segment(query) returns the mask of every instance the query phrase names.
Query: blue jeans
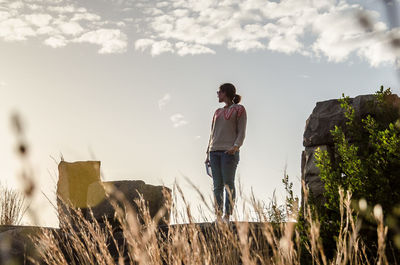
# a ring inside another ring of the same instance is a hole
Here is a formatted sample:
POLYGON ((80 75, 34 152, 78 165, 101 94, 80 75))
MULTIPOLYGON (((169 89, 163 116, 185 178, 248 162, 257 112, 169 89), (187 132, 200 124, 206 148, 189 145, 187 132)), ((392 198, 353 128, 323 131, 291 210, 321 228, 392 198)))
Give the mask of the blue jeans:
POLYGON ((234 184, 236 168, 239 161, 239 151, 235 152, 233 155, 225 153, 225 151, 210 151, 210 163, 213 179, 213 185, 214 197, 216 204, 217 215, 222 215, 223 201, 223 192, 225 187, 225 215, 231 215, 233 208, 236 196, 235 183, 234 184))

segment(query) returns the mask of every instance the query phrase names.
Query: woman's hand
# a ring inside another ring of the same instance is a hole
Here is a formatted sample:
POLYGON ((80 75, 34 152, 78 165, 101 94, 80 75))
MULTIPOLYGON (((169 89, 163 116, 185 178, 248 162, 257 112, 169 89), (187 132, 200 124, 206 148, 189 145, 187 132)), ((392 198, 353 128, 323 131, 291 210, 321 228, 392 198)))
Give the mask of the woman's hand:
POLYGON ((231 155, 234 155, 239 149, 239 147, 235 146, 232 147, 232 148, 224 152, 229 154, 231 155))

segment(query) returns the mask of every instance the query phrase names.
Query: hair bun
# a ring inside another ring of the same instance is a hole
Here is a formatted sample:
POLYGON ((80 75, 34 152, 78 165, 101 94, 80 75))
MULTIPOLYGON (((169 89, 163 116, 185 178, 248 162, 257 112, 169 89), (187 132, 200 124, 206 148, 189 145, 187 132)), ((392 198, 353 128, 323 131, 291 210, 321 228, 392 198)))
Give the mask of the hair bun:
POLYGON ((234 103, 237 104, 241 101, 241 96, 239 94, 235 94, 233 98, 234 103))

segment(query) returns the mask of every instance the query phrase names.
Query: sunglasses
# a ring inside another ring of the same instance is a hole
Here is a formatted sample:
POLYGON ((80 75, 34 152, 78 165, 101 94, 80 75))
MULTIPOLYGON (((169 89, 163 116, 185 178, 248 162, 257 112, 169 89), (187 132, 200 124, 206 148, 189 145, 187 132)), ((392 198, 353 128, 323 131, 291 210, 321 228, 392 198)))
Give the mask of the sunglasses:
POLYGON ((223 93, 223 91, 217 91, 217 94, 223 93))

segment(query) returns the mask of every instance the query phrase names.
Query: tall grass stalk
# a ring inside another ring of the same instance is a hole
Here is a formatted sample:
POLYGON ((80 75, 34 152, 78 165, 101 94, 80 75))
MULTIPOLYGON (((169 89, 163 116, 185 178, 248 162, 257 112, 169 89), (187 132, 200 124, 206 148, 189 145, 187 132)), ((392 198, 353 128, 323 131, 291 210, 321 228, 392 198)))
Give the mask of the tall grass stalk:
MULTIPOLYGON (((155 218, 151 218, 148 207, 142 195, 134 201, 138 208, 137 213, 120 192, 116 191, 109 198, 116 210, 116 217, 120 223, 119 234, 115 232, 116 228, 105 220, 105 225, 85 219, 81 211, 71 208, 65 213, 60 215, 60 219, 65 225, 60 228, 60 233, 50 232, 44 229, 34 240, 42 258, 46 264, 141 264, 245 264, 254 265, 258 264, 273 265, 300 264, 301 254, 307 254, 311 257, 308 263, 320 265, 370 264, 371 259, 366 256, 365 246, 358 233, 361 225, 360 221, 356 221, 351 204, 351 193, 340 190, 340 206, 341 222, 335 254, 331 260, 327 260, 320 235, 320 224, 311 213, 310 207, 306 202, 303 210, 307 225, 307 239, 303 242, 296 222, 284 222, 276 224, 265 221, 256 226, 254 222, 233 220, 231 224, 221 223, 210 223, 202 227, 194 221, 190 207, 180 186, 174 183, 173 190, 177 190, 185 205, 185 211, 178 213, 174 207, 177 198, 165 193, 167 200, 166 206, 160 209, 155 218), (168 207, 172 207, 172 215, 184 214, 188 221, 186 224, 168 225, 167 233, 163 233, 156 225, 168 207), (109 249, 108 244, 112 244, 116 247, 112 254, 109 249), (308 253, 302 253, 302 243, 308 253), (143 223, 139 222, 138 215, 142 216, 143 223), (126 244, 120 244, 122 239, 126 244)), ((379 239, 377 243, 379 247, 374 264, 388 264, 385 254, 385 244, 387 229, 383 223, 382 215, 376 209, 378 224, 377 231, 379 239)), ((251 206, 258 216, 264 215, 260 202, 253 197, 251 206)), ((293 211, 291 220, 295 220, 299 213, 293 211)), ((307 200, 308 190, 304 189, 305 200, 307 200)), ((195 190, 200 193, 199 189, 195 190)))
POLYGON ((26 211, 26 207, 24 195, 19 192, 13 189, 1 186, 0 187, 0 225, 19 225, 26 211))

